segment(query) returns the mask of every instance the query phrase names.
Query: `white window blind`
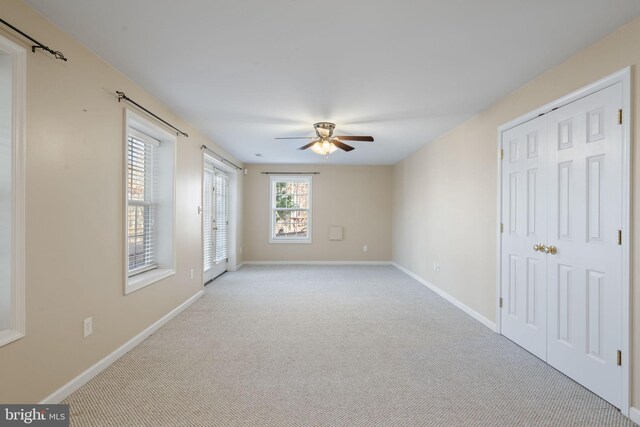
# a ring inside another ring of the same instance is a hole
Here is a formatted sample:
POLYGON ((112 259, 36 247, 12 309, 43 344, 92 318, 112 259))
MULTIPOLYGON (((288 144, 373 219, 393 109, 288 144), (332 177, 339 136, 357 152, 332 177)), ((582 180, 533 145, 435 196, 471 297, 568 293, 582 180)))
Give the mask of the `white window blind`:
POLYGON ((146 135, 131 129, 128 137, 127 202, 127 221, 128 271, 130 276, 156 267, 156 233, 155 224, 156 220, 157 154, 158 141, 146 135))
POLYGON ((208 271, 213 265, 212 252, 213 238, 212 234, 213 230, 213 197, 214 171, 210 169, 205 169, 204 179, 203 210, 204 234, 203 238, 204 242, 204 271, 208 271))
POLYGON ((216 262, 224 260, 228 257, 228 229, 229 231, 228 199, 229 177, 223 172, 216 170, 215 177, 215 221, 216 243, 215 254, 216 262))

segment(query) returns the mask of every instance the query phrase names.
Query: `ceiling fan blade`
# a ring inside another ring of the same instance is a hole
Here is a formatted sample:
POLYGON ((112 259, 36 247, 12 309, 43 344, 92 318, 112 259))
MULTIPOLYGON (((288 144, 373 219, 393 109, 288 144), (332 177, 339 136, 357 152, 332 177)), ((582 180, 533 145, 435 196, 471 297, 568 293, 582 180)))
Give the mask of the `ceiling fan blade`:
POLYGON ((297 149, 299 150, 303 150, 307 149, 312 146, 319 141, 315 140, 311 142, 310 143, 303 146, 299 148, 297 149))
POLYGON ((331 142, 337 147, 347 152, 348 152, 354 149, 355 148, 351 146, 343 143, 340 141, 336 139, 333 139, 331 142))
POLYGON ((336 136, 335 138, 342 140, 358 141, 365 142, 373 142, 374 138, 371 136, 336 136))
POLYGON ((285 140, 302 139, 313 139, 317 137, 277 137, 276 140, 285 140))

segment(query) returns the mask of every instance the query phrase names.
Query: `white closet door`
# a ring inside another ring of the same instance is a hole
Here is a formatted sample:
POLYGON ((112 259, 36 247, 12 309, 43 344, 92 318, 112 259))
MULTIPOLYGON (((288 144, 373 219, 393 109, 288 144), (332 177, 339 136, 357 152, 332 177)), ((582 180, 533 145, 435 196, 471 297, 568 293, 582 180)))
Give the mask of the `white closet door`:
POLYGON ((557 247, 557 254, 548 254, 548 333, 547 362, 613 404, 619 406, 621 401, 621 369, 617 364, 617 353, 621 344, 621 286, 622 252, 618 242, 618 231, 621 227, 622 187, 621 127, 616 117, 622 101, 622 84, 616 84, 556 110, 548 114, 549 166, 549 232, 548 245, 557 247))
POLYGON ((547 235, 547 200, 545 190, 547 186, 546 131, 546 119, 542 116, 528 122, 509 130, 503 134, 503 147, 504 153, 502 187, 502 220, 504 228, 502 236, 502 292, 503 302, 501 327, 504 335, 542 359, 546 358, 546 254, 534 250, 534 245, 544 243, 547 235))

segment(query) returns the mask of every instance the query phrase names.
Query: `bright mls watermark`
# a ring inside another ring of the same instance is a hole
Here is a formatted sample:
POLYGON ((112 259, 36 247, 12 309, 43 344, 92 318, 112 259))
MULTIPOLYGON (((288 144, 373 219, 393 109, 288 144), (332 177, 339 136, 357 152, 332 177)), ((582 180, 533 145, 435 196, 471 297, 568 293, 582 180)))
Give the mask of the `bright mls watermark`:
POLYGON ((69 405, 64 404, 46 405, 23 405, 19 404, 5 405, 0 405, 0 427, 8 426, 57 426, 55 427, 69 426, 69 405))

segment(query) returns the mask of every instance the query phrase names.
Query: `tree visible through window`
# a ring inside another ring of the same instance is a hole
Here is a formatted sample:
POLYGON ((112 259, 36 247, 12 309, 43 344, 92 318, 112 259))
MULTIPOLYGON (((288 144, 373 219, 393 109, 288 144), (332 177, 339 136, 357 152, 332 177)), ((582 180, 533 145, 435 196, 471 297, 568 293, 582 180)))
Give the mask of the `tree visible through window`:
POLYGON ((311 177, 278 177, 274 176, 271 180, 272 206, 271 212, 272 218, 271 222, 272 226, 271 237, 271 241, 286 241, 309 242, 311 236, 310 232, 311 214, 310 216, 311 196, 311 177))

